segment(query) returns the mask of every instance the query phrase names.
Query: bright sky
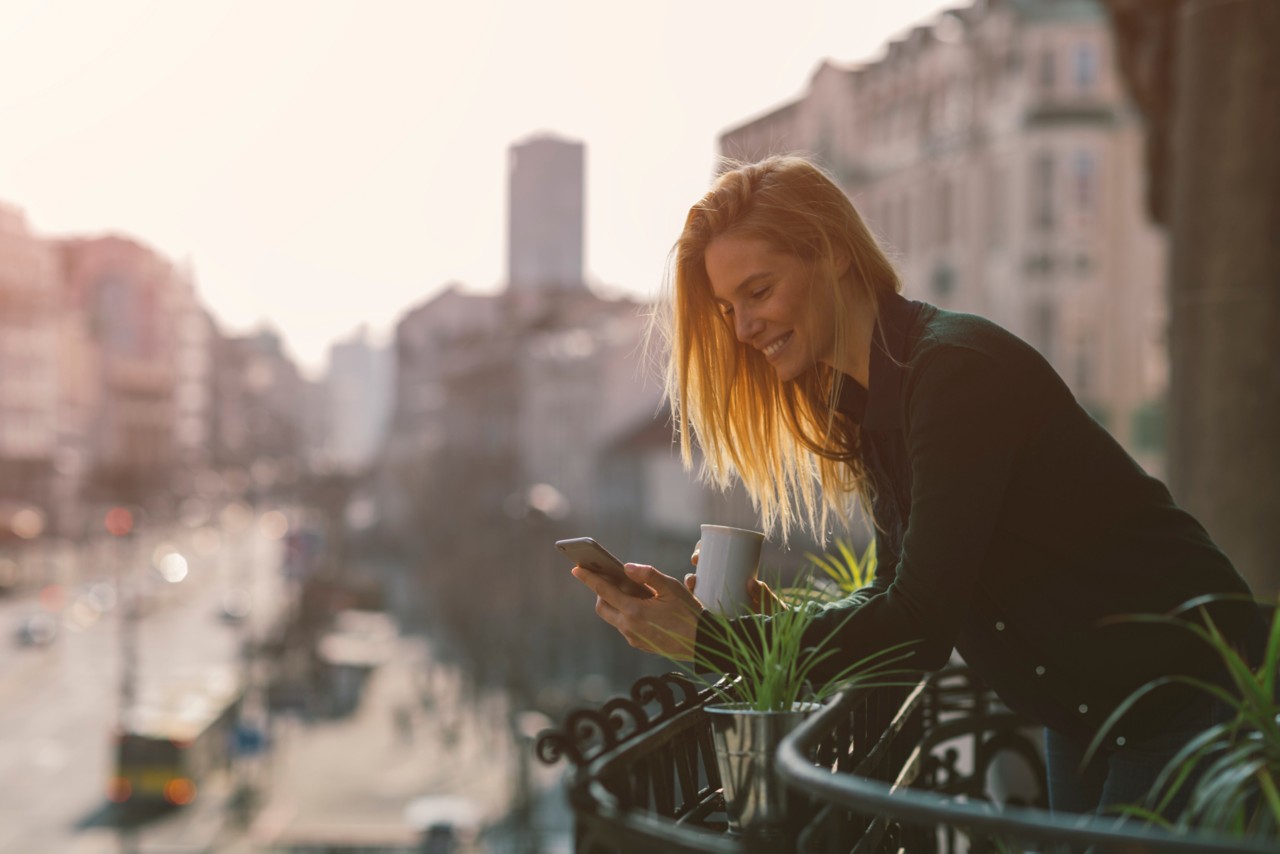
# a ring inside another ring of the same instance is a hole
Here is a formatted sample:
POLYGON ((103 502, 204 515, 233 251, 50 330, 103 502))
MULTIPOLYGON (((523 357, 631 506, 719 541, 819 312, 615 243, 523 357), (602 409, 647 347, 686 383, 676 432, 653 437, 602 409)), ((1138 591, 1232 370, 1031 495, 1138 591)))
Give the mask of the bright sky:
POLYGON ((384 341, 399 315, 452 280, 477 293, 499 290, 505 274, 506 148, 535 132, 550 131, 587 144, 587 270, 598 289, 652 297, 685 211, 707 186, 719 133, 798 96, 823 58, 843 63, 875 58, 887 41, 963 0, 767 0, 649 0, 624 4, 598 0, 110 0, 0 0, 0 199, 23 209, 40 235, 125 233, 192 267, 202 300, 227 330, 239 332, 269 321, 308 374, 323 369, 329 344, 366 323, 384 341))

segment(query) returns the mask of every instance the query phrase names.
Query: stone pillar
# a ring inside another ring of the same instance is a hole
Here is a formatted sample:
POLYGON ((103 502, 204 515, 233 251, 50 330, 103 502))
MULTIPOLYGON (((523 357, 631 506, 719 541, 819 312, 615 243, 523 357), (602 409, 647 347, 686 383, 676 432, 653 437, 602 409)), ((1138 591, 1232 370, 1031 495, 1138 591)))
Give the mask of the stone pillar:
POLYGON ((1170 485, 1178 502, 1200 519, 1261 597, 1273 602, 1280 593, 1280 52, 1280 3, 1275 0, 1183 0, 1176 13, 1169 186, 1171 395, 1169 450, 1170 485))

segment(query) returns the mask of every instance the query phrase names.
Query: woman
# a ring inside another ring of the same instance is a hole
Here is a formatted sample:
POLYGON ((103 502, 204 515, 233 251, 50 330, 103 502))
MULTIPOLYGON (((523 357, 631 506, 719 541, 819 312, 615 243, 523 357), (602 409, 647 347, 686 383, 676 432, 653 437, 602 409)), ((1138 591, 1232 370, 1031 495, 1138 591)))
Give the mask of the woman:
MULTIPOLYGON (((722 486, 741 478, 768 528, 785 532, 798 523, 819 534, 832 514, 846 520, 860 501, 875 521, 880 571, 873 585, 824 610, 811 630, 813 643, 832 634, 832 670, 899 643, 911 644, 916 668, 939 669, 956 649, 1010 707, 1046 725, 1052 807, 1087 813, 1140 799, 1169 755, 1222 711, 1176 685, 1151 693, 1109 732, 1105 752, 1080 772, 1085 747, 1118 704, 1148 680, 1172 673, 1214 677, 1214 656, 1186 630, 1115 620, 1128 613, 1167 613, 1190 599, 1211 594, 1248 595, 1247 585, 1201 527, 1076 402, 1065 385, 1032 347, 984 319, 903 299, 896 273, 848 198, 829 177, 804 158, 776 157, 727 171, 690 211, 676 248, 664 330, 671 350, 667 386, 687 465, 696 438, 709 480, 722 486)), ((701 605, 687 586, 649 566, 628 565, 628 573, 658 594, 644 600, 628 597, 591 572, 573 570, 598 595, 597 612, 635 646, 671 657, 719 661, 701 605)), ((1239 642, 1256 643, 1257 608, 1239 600, 1209 605, 1214 620, 1239 642)))

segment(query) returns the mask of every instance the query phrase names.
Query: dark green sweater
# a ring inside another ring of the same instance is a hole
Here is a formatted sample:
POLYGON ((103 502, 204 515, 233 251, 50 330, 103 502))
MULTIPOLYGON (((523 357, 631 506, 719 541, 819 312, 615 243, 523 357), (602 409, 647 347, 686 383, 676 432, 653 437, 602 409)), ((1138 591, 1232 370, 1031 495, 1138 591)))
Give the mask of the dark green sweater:
MULTIPOLYGON (((847 377, 840 412, 861 424, 861 452, 873 485, 880 572, 873 585, 822 609, 805 641, 815 643, 834 633, 827 673, 896 643, 912 642, 914 666, 926 671, 944 666, 955 648, 1010 707, 1067 734, 1088 738, 1127 695, 1154 677, 1177 673, 1211 677, 1218 672, 1214 656, 1185 629, 1110 620, 1118 615, 1167 612, 1205 593, 1249 594, 1248 586, 1194 518, 1176 506, 1164 484, 1148 475, 1078 403, 1046 361, 1030 346, 986 319, 945 311, 894 295, 882 308, 870 369, 869 391, 847 377)), ((1139 704, 1108 737, 1123 744, 1158 726, 1189 697, 1172 687, 1139 704)), ((1221 603, 1210 607, 1216 622, 1238 640, 1255 645, 1260 624, 1252 603, 1221 603)), ((698 627, 700 656, 728 670, 720 649, 709 637, 705 613, 698 627)), ((748 639, 744 620, 735 626, 748 639)))

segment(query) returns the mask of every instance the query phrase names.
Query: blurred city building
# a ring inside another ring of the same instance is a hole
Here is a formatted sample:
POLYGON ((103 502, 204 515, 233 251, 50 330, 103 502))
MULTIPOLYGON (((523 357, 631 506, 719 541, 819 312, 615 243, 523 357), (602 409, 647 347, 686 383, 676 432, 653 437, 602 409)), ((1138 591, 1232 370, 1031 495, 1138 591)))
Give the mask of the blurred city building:
POLYGON ((242 336, 218 336, 214 342, 214 405, 213 462, 223 473, 233 494, 252 488, 263 490, 273 488, 282 476, 292 479, 304 467, 306 456, 305 434, 301 419, 305 411, 305 382, 297 367, 284 350, 279 335, 272 329, 264 329, 242 336))
POLYGON ((555 516, 590 514, 597 482, 597 454, 615 434, 655 415, 658 408, 658 388, 644 379, 637 356, 646 323, 639 304, 625 300, 607 300, 586 292, 547 291, 534 301, 526 294, 474 295, 451 286, 402 318, 396 329, 396 396, 384 454, 384 475, 399 484, 384 490, 383 518, 409 520, 405 497, 422 491, 426 477, 441 477, 456 485, 464 483, 477 504, 521 515, 531 507, 555 516))
POLYGON ((231 469, 231 487, 273 483, 281 465, 298 457, 299 374, 271 332, 243 338, 224 338, 198 296, 193 271, 135 239, 121 235, 49 237, 35 234, 18 208, 0 202, 0 527, 20 511, 24 535, 80 539, 96 529, 106 506, 120 502, 143 505, 158 519, 172 514, 178 499, 207 490, 210 470, 231 469))
POLYGON ((67 311, 87 324, 86 351, 69 360, 77 368, 87 368, 87 377, 66 376, 66 385, 75 392, 64 413, 64 435, 76 452, 84 454, 85 494, 91 503, 142 502, 167 488, 177 459, 175 428, 177 422, 178 352, 173 291, 192 287, 182 271, 148 246, 127 237, 109 235, 100 237, 70 237, 53 241, 59 256, 67 311))
POLYGON ((374 474, 382 530, 396 538, 410 537, 421 528, 420 508, 428 474, 437 460, 443 459, 446 438, 445 421, 447 404, 443 361, 448 351, 480 348, 482 342, 496 337, 503 326, 502 300, 497 296, 464 293, 457 284, 450 284, 437 294, 406 312, 396 324, 393 347, 392 408, 381 453, 374 474))
POLYGON ((1062 375, 1083 405, 1147 466, 1160 467, 1162 412, 1167 383, 1165 241, 1143 212, 1143 124, 1122 88, 1106 12, 1096 0, 980 0, 913 29, 875 61, 848 67, 822 62, 801 97, 722 134, 719 150, 727 157, 749 161, 780 152, 809 152, 833 171, 897 261, 907 296, 989 317, 1037 347, 1062 375))
POLYGON ((26 536, 47 524, 65 484, 56 478, 58 444, 58 301, 60 290, 56 257, 51 247, 32 233, 21 210, 0 203, 0 540, 26 536))
POLYGON ((212 317, 199 301, 193 272, 188 266, 183 275, 175 280, 169 294, 174 335, 176 383, 174 398, 174 440, 176 459, 179 465, 177 488, 180 493, 189 494, 193 487, 192 479, 195 474, 207 470, 212 461, 215 379, 213 339, 217 332, 212 317))
POLYGON ((331 466, 327 447, 331 431, 332 407, 330 403, 330 390, 326 375, 313 379, 303 376, 301 380, 300 407, 297 417, 300 423, 301 442, 303 449, 303 457, 307 460, 308 468, 327 470, 331 466))
POLYGON ((358 472, 370 463, 378 451, 386 430, 391 398, 391 370, 390 355, 387 349, 370 344, 368 326, 361 326, 349 339, 332 344, 330 348, 326 375, 319 385, 325 409, 326 430, 322 446, 327 463, 335 469, 358 472))
POLYGON ((678 523, 685 560, 699 521, 727 519, 723 496, 713 495, 681 468, 662 401, 660 378, 644 358, 648 306, 628 299, 607 299, 589 291, 583 280, 584 223, 582 210, 584 145, 544 134, 510 146, 510 277, 502 294, 468 294, 454 284, 402 317, 395 333, 395 400, 379 474, 379 518, 399 532, 420 529, 424 515, 455 508, 464 494, 473 506, 501 510, 507 523, 531 516, 571 522, 598 533, 608 528, 642 541, 651 533, 645 521, 664 522, 659 507, 639 508, 645 500, 690 510, 678 523), (654 434, 656 420, 668 441, 645 447, 657 468, 668 467, 659 487, 652 477, 605 478, 610 454, 619 453, 643 469, 630 436, 654 434))
POLYGON ((509 150, 508 267, 508 286, 512 291, 584 290, 584 242, 585 146, 580 142, 543 134, 512 145, 509 150))

